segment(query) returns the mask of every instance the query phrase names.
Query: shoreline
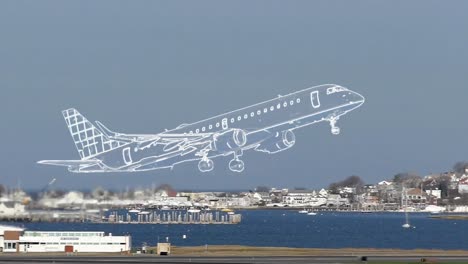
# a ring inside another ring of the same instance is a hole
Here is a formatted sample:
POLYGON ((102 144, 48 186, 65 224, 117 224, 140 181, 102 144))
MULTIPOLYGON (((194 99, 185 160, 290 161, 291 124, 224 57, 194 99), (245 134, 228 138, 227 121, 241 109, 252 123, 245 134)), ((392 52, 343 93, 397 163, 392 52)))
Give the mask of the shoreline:
POLYGON ((178 256, 263 256, 360 256, 364 255, 375 256, 468 256, 468 250, 452 250, 430 249, 393 249, 363 248, 342 248, 338 249, 322 248, 300 248, 278 247, 262 247, 235 245, 210 245, 206 246, 194 246, 186 247, 172 246, 171 251, 171 255, 178 256))
MULTIPOLYGON (((389 248, 385 249, 371 248, 339 248, 335 249, 325 248, 300 248, 278 247, 262 247, 235 245, 208 245, 208 247, 202 246, 187 246, 189 247, 172 246, 170 256, 177 257, 359 257, 363 256, 372 257, 468 257, 468 250, 451 250, 429 249, 393 249, 389 248)), ((121 258, 144 257, 160 257, 156 253, 156 247, 147 247, 148 252, 152 251, 153 253, 141 254, 116 252, 108 253, 90 253, 80 252, 76 253, 52 252, 45 252, 37 253, 31 252, 25 253, 21 252, 15 253, 0 253, 0 261, 2 257, 64 257, 96 257, 100 258, 107 257, 121 258)))

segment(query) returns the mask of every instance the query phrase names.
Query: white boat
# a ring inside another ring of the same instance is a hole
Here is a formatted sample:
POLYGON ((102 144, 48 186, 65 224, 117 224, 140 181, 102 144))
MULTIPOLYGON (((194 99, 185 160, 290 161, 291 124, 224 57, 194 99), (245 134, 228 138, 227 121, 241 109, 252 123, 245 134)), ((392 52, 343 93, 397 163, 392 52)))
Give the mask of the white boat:
POLYGON ((308 215, 317 215, 317 213, 311 211, 306 214, 308 215))
POLYGON ((196 209, 190 209, 186 211, 189 213, 198 213, 202 210, 196 209))
POLYGON ((308 212, 308 211, 304 209, 305 210, 298 211, 298 213, 303 214, 307 214, 308 212))
POLYGON ((170 207, 165 205, 166 206, 162 206, 161 209, 162 210, 170 210, 171 208, 170 207))
POLYGON ((147 215, 151 213, 148 211, 143 211, 138 213, 138 214, 143 215, 147 215))
MULTIPOLYGON (((402 225, 403 228, 409 228, 412 226, 409 224, 408 211, 408 205, 407 200, 406 198, 405 200, 405 206, 404 210, 405 214, 405 224, 402 225)), ((405 188, 403 188, 403 194, 401 194, 405 196, 405 199, 407 195, 407 192, 405 188)))
POLYGON ((228 215, 234 215, 236 213, 232 211, 231 212, 227 212, 228 215))
POLYGON ((127 212, 131 213, 140 213, 140 210, 136 209, 132 209, 127 212))

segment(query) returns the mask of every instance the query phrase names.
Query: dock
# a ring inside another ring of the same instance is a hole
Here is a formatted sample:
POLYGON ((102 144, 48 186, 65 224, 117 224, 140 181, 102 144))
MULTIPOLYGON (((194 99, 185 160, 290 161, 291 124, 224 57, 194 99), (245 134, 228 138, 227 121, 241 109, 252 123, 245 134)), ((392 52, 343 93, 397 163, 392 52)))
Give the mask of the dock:
POLYGON ((39 211, 31 211, 20 214, 8 215, 0 215, 0 221, 5 222, 68 222, 72 223, 83 222, 98 222, 102 221, 100 215, 95 213, 89 213, 82 211, 60 211, 62 210, 52 211, 41 210, 39 211))
POLYGON ((242 218, 241 214, 230 214, 219 211, 211 212, 213 211, 203 211, 197 212, 179 211, 173 210, 175 211, 146 211, 136 214, 132 214, 128 212, 121 212, 115 211, 111 212, 106 222, 108 223, 125 224, 237 224, 241 222, 242 218))

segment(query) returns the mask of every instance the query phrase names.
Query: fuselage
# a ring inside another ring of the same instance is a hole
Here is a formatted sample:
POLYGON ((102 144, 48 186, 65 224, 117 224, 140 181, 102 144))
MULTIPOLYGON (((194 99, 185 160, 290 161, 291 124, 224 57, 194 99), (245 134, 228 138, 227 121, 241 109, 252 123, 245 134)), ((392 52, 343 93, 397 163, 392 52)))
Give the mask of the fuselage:
POLYGON ((318 122, 325 120, 330 116, 338 117, 358 107, 364 102, 364 98, 360 94, 340 86, 332 84, 327 84, 306 89, 269 100, 194 123, 182 125, 175 129, 167 131, 166 133, 184 134, 213 133, 233 128, 241 129, 247 132, 248 137, 248 141, 247 145, 255 144, 256 139, 252 136, 259 132, 267 131, 272 132, 288 130, 292 130, 318 122))

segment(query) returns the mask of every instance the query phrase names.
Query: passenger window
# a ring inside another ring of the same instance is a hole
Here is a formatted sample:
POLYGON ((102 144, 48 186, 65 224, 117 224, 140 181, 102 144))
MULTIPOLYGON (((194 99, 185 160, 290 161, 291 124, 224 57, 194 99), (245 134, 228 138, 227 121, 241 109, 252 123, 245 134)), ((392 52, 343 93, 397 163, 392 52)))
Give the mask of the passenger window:
POLYGON ((250 115, 252 117, 254 117, 254 112, 251 112, 250 115))
POLYGON ((284 102, 283 105, 283 107, 287 107, 287 102, 284 102))
POLYGON ((257 113, 257 115, 260 115, 261 114, 261 110, 258 110, 257 113))
POLYGON ((234 123, 235 120, 233 119, 235 118, 231 118, 231 123, 234 123))
POLYGON ((267 111, 267 108, 264 108, 263 112, 264 110, 264 113, 267 113, 268 109, 267 111))
POLYGON ((274 110, 274 106, 271 106, 270 109, 270 111, 273 111, 274 110))
POLYGON ((248 117, 248 115, 246 113, 244 116, 244 119, 247 119, 248 117))
POLYGON ((196 133, 199 133, 199 129, 196 129, 196 133))
POLYGON ((238 116, 237 119, 239 121, 242 119, 241 116, 238 116))
POLYGON ((219 123, 218 121, 216 124, 217 129, 218 128, 220 124, 219 123))
POLYGON ((280 109, 281 108, 281 104, 279 102, 277 105, 277 109, 280 109))
POLYGON ((300 98, 297 98, 296 102, 299 103, 301 102, 300 98))
POLYGON ((210 130, 214 127, 210 124, 209 127, 210 130))
POLYGON ((294 101, 292 99, 290 102, 291 107, 294 103, 294 101))
POLYGON ((202 132, 206 131, 205 130, 205 127, 202 127, 202 132))

